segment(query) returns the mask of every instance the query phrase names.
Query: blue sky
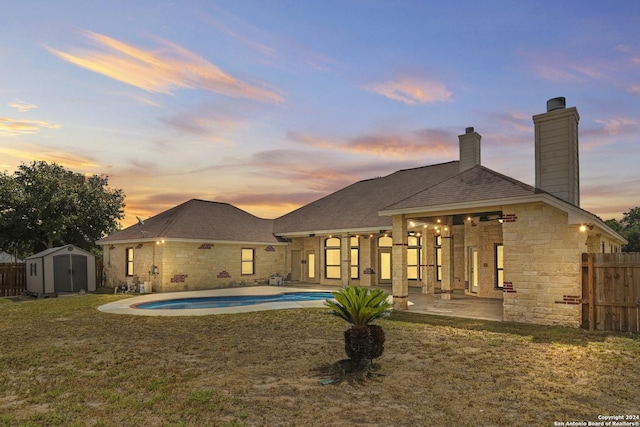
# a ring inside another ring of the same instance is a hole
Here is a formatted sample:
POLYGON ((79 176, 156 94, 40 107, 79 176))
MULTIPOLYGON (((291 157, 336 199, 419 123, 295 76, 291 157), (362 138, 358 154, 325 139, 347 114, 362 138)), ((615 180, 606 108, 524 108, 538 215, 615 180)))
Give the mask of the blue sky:
POLYGON ((6 3, 0 38, 0 170, 14 171, 23 162, 46 159, 81 173, 108 175, 110 186, 123 189, 127 197, 125 226, 192 198, 229 202, 260 217, 275 217, 361 179, 389 174, 396 170, 458 159, 458 137, 469 125, 482 135, 482 165, 534 185, 533 115, 546 112, 546 100, 563 95, 580 113, 581 206, 607 220, 640 205, 640 43, 640 3, 635 1, 449 1, 229 1, 26 1, 6 3))

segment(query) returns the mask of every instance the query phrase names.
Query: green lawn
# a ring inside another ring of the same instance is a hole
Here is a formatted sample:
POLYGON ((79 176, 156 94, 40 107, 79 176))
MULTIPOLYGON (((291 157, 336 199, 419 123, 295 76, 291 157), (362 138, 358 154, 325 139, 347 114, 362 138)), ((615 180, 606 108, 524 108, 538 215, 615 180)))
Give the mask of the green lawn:
POLYGON ((640 339, 635 336, 400 313, 378 322, 387 333, 385 354, 377 361, 379 376, 364 381, 350 380, 322 386, 319 381, 331 377, 330 366, 344 358, 342 333, 348 324, 317 309, 258 312, 244 314, 170 318, 105 314, 95 310, 99 305, 125 297, 112 295, 89 295, 15 302, 0 300, 0 426, 124 426, 308 426, 439 426, 544 425, 572 421, 598 421, 598 415, 640 415, 640 339))

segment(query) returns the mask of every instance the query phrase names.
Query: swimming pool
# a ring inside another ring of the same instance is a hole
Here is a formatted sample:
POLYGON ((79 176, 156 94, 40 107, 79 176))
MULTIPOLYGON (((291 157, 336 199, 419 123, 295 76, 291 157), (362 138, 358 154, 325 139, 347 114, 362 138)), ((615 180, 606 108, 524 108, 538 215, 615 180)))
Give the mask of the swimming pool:
POLYGON ((271 295, 241 295, 221 296, 182 298, 152 301, 132 305, 130 308, 148 310, 180 310, 218 308, 242 306, 269 303, 278 303, 325 300, 334 298, 332 292, 319 292, 290 292, 271 295))

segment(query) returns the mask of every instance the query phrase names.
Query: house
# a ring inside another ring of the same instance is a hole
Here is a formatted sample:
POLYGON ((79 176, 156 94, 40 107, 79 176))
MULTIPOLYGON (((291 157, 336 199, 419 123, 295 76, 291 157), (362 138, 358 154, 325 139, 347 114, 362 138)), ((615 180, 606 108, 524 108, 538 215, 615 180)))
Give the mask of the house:
POLYGON ((97 242, 105 246, 106 271, 112 283, 147 270, 155 290, 166 291, 264 282, 271 275, 283 273, 289 280, 329 285, 391 286, 395 309, 407 309, 410 286, 450 299, 454 291, 483 298, 502 298, 504 320, 545 324, 579 326, 581 321, 581 254, 585 252, 617 252, 626 241, 596 216, 580 208, 578 129, 579 116, 576 107, 567 108, 563 97, 547 101, 547 112, 533 116, 535 128, 535 187, 481 166, 481 136, 471 127, 459 136, 460 160, 400 171, 381 177, 357 182, 274 220, 259 219, 230 205, 192 200, 97 242))
POLYGON ((24 261, 20 259, 15 256, 3 251, 0 251, 0 265, 5 264, 11 264, 24 263, 24 261))
POLYGON ((261 219, 229 204, 193 199, 128 228, 117 232, 99 241, 104 250, 104 266, 107 285, 115 287, 130 281, 138 283, 146 282, 146 289, 159 292, 202 289, 232 286, 246 286, 265 282, 272 276, 283 276, 287 243, 273 234, 273 220, 261 219))
POLYGON ((96 268, 95 255, 73 245, 69 244, 64 246, 50 248, 26 258, 27 293, 38 296, 96 290, 96 268))

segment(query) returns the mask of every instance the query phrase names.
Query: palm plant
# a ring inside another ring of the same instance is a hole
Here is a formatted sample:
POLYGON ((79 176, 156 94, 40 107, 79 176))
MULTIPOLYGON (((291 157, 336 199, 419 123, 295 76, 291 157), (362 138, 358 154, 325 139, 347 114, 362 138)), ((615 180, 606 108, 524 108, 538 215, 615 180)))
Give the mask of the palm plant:
POLYGON ((328 314, 337 316, 353 325, 344 331, 345 349, 347 355, 355 366, 363 367, 374 359, 380 357, 384 350, 385 333, 380 326, 370 324, 375 320, 390 313, 393 305, 387 301, 388 296, 383 290, 349 286, 333 294, 335 300, 326 300, 323 304, 329 308, 328 314))

